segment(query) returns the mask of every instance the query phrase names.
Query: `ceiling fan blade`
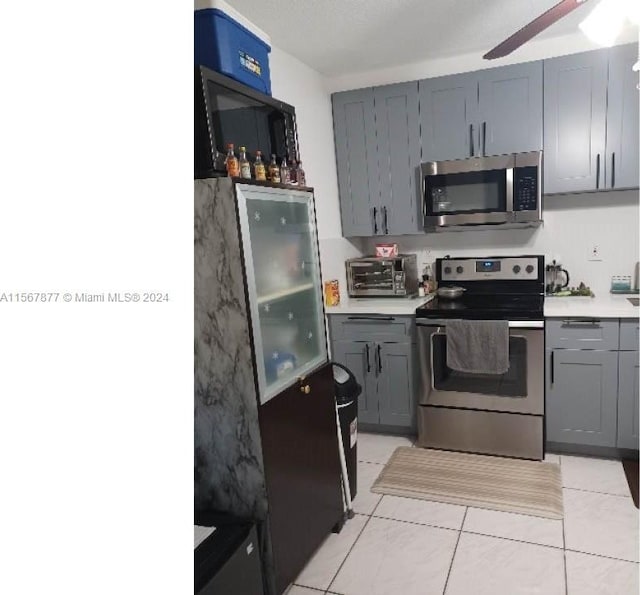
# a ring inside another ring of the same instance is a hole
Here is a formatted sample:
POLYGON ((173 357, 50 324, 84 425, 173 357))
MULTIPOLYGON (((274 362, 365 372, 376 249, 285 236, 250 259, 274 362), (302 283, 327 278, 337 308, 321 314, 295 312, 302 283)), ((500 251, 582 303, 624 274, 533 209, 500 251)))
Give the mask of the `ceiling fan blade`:
POLYGON ((526 25, 494 48, 484 55, 483 58, 489 60, 504 57, 559 20, 588 0, 563 0, 526 25))

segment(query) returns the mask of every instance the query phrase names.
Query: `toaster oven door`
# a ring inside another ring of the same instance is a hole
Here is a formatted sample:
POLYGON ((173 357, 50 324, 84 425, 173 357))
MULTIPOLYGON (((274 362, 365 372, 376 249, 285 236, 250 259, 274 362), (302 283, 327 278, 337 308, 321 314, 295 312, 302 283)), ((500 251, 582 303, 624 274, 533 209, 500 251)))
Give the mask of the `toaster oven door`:
POLYGON ((394 285, 394 270, 391 262, 379 261, 370 260, 372 261, 353 261, 348 263, 347 270, 348 292, 351 297, 376 296, 390 296, 397 295, 394 285))

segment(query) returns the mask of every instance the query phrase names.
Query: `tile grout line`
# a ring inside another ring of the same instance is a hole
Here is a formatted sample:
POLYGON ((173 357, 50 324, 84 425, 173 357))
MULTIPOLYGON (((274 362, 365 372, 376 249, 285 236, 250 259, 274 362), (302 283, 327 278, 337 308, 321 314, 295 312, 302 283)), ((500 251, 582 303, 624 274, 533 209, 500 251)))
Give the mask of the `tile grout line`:
POLYGON ((451 561, 449 567, 442 594, 445 595, 448 583, 453 565, 458 546, 463 530, 464 524, 469 507, 465 507, 465 510, 460 528, 456 542, 453 552, 451 561))
POLYGON ((368 516, 367 520, 358 534, 352 545, 349 549, 346 555, 334 574, 331 580, 328 585, 327 590, 328 591, 330 590, 332 585, 343 566, 351 553, 355 546, 358 542, 362 534, 373 517, 373 514, 382 500, 382 497, 378 502, 370 515, 361 515, 364 516, 368 516))
POLYGON ((583 492, 597 494, 612 496, 622 498, 627 498, 632 499, 630 495, 618 494, 614 494, 607 492, 596 491, 592 490, 588 490, 581 488, 575 488, 566 486, 562 486, 562 489, 566 489, 570 490, 583 492))
POLYGON ((570 548, 565 551, 577 553, 605 559, 615 561, 626 562, 628 563, 640 565, 640 562, 626 559, 613 557, 600 554, 597 554, 590 552, 570 548))
POLYGON ((562 546, 563 554, 564 569, 565 587, 565 595, 568 595, 568 580, 567 565, 566 548, 565 525, 565 517, 566 513, 564 510, 564 500, 563 505, 562 528, 562 538, 563 548, 562 546))

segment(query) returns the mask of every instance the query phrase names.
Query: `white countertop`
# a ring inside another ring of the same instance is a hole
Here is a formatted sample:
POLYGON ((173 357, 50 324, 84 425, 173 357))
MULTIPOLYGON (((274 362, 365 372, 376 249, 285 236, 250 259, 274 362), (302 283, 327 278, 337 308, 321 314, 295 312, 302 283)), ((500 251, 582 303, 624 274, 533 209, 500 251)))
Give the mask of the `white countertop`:
POLYGON ((392 315, 414 315, 416 308, 430 301, 435 296, 423 296, 425 297, 405 298, 353 298, 341 299, 339 306, 325 306, 325 311, 327 315, 338 314, 369 314, 392 315))
POLYGON ((639 314, 639 308, 631 304, 626 298, 631 297, 640 297, 640 296, 603 294, 593 298, 585 297, 545 297, 544 312, 544 317, 582 317, 605 318, 637 318, 639 314))

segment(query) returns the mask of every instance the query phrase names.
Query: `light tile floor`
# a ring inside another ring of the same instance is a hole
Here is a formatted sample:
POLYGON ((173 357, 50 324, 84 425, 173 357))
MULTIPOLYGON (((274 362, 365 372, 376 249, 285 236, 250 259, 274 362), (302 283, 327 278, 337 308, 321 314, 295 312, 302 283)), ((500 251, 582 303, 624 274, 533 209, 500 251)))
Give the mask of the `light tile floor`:
POLYGON ((340 534, 329 536, 289 590, 286 595, 316 595, 323 593, 342 595, 584 595, 635 595, 639 592, 638 513, 626 489, 626 481, 620 462, 606 459, 549 454, 545 460, 561 464, 565 517, 562 521, 370 493, 369 489, 396 447, 413 445, 410 438, 360 433, 358 439, 358 494, 353 504, 356 516, 348 521, 340 534))

